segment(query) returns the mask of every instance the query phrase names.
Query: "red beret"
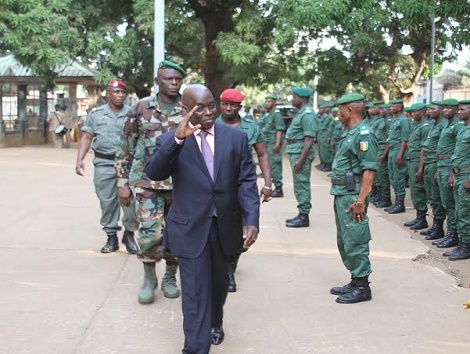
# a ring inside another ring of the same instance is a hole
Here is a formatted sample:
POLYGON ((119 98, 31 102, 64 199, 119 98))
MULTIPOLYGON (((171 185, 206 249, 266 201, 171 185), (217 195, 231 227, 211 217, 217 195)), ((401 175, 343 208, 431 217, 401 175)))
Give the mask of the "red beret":
POLYGON ((222 102, 226 102, 241 103, 244 99, 245 96, 239 91, 235 89, 226 89, 226 90, 222 92, 220 98, 222 102))
POLYGON ((121 81, 117 80, 110 80, 107 86, 109 87, 122 89, 123 90, 127 90, 127 86, 121 81))

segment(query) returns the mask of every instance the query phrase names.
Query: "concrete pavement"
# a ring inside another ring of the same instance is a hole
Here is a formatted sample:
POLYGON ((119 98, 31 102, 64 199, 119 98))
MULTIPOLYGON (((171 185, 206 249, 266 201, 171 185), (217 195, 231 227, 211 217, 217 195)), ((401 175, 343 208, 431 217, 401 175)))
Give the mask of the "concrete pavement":
MULTIPOLYGON (((335 243, 336 234, 328 181, 324 174, 316 172, 312 175, 313 206, 309 228, 289 229, 284 226, 286 218, 296 215, 296 203, 293 193, 290 171, 285 159, 285 197, 262 205, 261 233, 258 243, 242 257, 236 274, 239 291, 228 296, 224 326, 227 337, 222 345, 212 349, 211 353, 241 354, 246 353, 463 353, 470 352, 470 310, 465 310, 463 305, 470 297, 469 289, 457 286, 456 279, 439 269, 412 260, 415 256, 429 251, 427 244, 411 239, 408 232, 377 210, 369 209, 373 239, 371 243, 373 272, 370 278, 373 295, 373 301, 352 305, 339 305, 329 293, 329 287, 349 282, 349 275, 342 265, 335 243)), ((141 263, 122 249, 114 254, 104 255, 98 252, 105 239, 99 223, 100 213, 92 182, 93 168, 89 157, 85 179, 74 174, 76 149, 55 150, 45 147, 0 149, 1 184, 0 215, 3 227, 0 236, 0 354, 102 353, 157 354, 180 353, 183 340, 180 300, 165 299, 159 289, 154 305, 139 306, 136 295, 142 276, 141 263)), ((158 274, 163 276, 164 264, 158 264, 158 274)))

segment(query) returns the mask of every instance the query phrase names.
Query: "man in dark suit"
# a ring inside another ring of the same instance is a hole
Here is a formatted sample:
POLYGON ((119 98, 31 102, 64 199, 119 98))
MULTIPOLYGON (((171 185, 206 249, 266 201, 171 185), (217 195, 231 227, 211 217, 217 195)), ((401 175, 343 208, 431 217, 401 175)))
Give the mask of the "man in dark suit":
POLYGON ((163 242, 179 259, 182 293, 183 323, 185 338, 183 353, 205 354, 209 352, 211 344, 219 344, 224 340, 223 321, 223 306, 226 300, 228 280, 227 273, 231 258, 241 246, 248 248, 256 241, 259 225, 259 201, 255 170, 246 132, 226 125, 214 124, 217 114, 215 101, 211 92, 204 85, 191 85, 183 91, 182 99, 183 109, 186 115, 177 129, 158 137, 156 144, 156 151, 146 167, 147 176, 153 180, 163 180, 171 176, 173 180, 173 202, 168 213, 163 242))

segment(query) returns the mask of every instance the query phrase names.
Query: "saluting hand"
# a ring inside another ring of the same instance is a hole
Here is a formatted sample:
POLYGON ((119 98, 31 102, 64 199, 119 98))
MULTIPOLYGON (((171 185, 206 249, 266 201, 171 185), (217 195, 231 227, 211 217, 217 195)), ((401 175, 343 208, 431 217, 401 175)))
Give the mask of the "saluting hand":
POLYGON ((175 132, 175 137, 178 139, 183 140, 190 136, 191 135, 197 130, 201 128, 201 124, 198 124, 193 127, 192 128, 189 124, 191 118, 194 113, 198 108, 197 104, 196 106, 191 109, 186 115, 183 120, 179 125, 175 132))

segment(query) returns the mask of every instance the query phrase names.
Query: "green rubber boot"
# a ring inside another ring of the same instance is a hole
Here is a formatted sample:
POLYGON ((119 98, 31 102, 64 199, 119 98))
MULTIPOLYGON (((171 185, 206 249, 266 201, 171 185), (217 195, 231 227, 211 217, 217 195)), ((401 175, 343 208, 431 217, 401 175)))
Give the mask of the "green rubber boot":
POLYGON ((158 285, 158 279, 156 275, 155 268, 155 262, 143 262, 144 270, 144 277, 143 282, 139 290, 138 295, 138 302, 141 304, 150 304, 154 302, 155 298, 155 290, 158 285))
POLYGON ((170 262, 167 261, 166 266, 166 270, 162 282, 161 288, 165 297, 170 298, 178 298, 180 295, 180 290, 176 283, 176 274, 178 266, 178 263, 170 262))

